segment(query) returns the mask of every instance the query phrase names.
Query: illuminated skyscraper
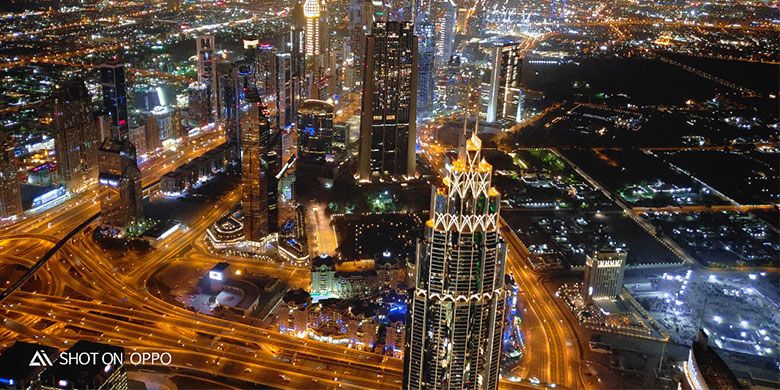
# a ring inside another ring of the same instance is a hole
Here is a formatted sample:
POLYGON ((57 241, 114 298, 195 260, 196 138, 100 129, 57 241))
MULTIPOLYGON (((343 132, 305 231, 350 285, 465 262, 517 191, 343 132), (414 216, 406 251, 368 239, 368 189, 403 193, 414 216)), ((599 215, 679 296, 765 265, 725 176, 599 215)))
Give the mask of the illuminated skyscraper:
POLYGON ((187 91, 188 93, 188 121, 190 126, 199 127, 207 125, 211 120, 211 101, 209 93, 210 90, 208 84, 196 81, 189 84, 187 91))
POLYGON ((319 55, 321 52, 322 39, 321 32, 321 16, 319 0, 306 0, 303 5, 303 13, 306 21, 305 34, 305 52, 307 57, 311 57, 319 55))
POLYGON ((417 103, 417 113, 419 117, 423 118, 429 115, 433 107, 435 88, 435 68, 434 64, 435 56, 435 25, 430 21, 428 13, 422 13, 417 26, 417 33, 419 37, 419 83, 417 103))
POLYGON ((101 192, 100 200, 101 208, 101 218, 104 225, 124 228, 143 217, 142 210, 142 199, 141 176, 137 163, 136 149, 128 139, 117 140, 105 139, 99 150, 99 184, 105 190, 101 192))
POLYGON ((53 134, 55 139, 55 145, 59 183, 66 186, 71 192, 76 192, 95 182, 98 173, 97 152, 99 144, 96 121, 93 115, 91 98, 83 80, 79 79, 70 80, 65 86, 55 90, 51 108, 53 134))
POLYGON ((124 65, 118 61, 114 60, 100 66, 100 77, 102 88, 104 109, 108 112, 110 119, 110 123, 112 138, 117 139, 127 139, 129 131, 125 76, 124 65))
POLYGON ((255 55, 254 66, 256 70, 258 93, 262 96, 274 96, 276 85, 276 62, 277 50, 272 44, 262 43, 257 46, 255 55))
POLYGON ((222 63, 218 64, 218 89, 217 91, 219 103, 221 110, 220 118, 224 121, 225 130, 228 141, 235 141, 238 124, 240 108, 240 82, 239 71, 240 63, 222 63))
POLYGON ((276 84, 275 88, 276 94, 276 120, 277 128, 284 128, 294 124, 296 100, 299 85, 293 75, 292 58, 290 53, 276 54, 276 84))
POLYGON ((448 170, 443 187, 434 189, 432 194, 431 219, 427 221, 425 239, 418 243, 415 284, 407 321, 407 344, 404 357, 403 389, 496 389, 498 384, 506 290, 504 281, 506 253, 505 244, 499 232, 500 194, 491 186, 492 166, 481 157, 481 140, 474 134, 466 142, 458 158, 448 170))
POLYGON ((345 53, 345 57, 352 58, 352 67, 356 83, 360 82, 362 75, 362 60, 364 53, 365 36, 368 32, 370 25, 365 23, 366 17, 364 11, 368 8, 370 18, 370 12, 371 2, 367 0, 350 0, 349 5, 349 13, 350 41, 349 46, 351 53, 345 53))
POLYGON ((363 76, 362 112, 361 119, 358 174, 361 181, 367 181, 374 177, 410 178, 415 176, 415 162, 418 65, 418 47, 417 38, 413 33, 413 25, 408 22, 390 21, 392 22, 375 22, 370 35, 366 36, 366 45, 365 72, 363 76))
POLYGON ((485 0, 479 0, 474 2, 473 9, 473 14, 469 17, 467 19, 468 34, 475 37, 483 37, 486 32, 486 23, 487 19, 486 10, 488 7, 485 0))
POLYGON ((306 89, 307 83, 306 58, 306 39, 305 34, 307 21, 303 9, 303 5, 296 1, 292 6, 290 17, 290 30, 285 40, 284 49, 277 58, 276 67, 277 89, 277 101, 285 101, 290 104, 284 108, 290 108, 284 114, 283 126, 288 126, 293 123, 298 106, 308 94, 306 89), (280 91, 279 88, 288 88, 284 91, 280 91))
POLYGON ((268 210, 267 217, 268 222, 267 231, 269 234, 278 232, 280 224, 279 215, 279 190, 280 180, 282 176, 282 133, 276 129, 270 133, 266 139, 265 153, 262 157, 262 165, 268 178, 267 185, 264 189, 267 195, 268 210))
POLYGON ((244 218, 244 239, 250 242, 260 242, 269 234, 278 231, 278 174, 281 167, 281 146, 278 132, 272 133, 269 114, 259 95, 254 91, 250 91, 245 99, 250 108, 242 115, 241 128, 242 197, 242 203, 244 218))
POLYGON ((436 23, 438 33, 436 41, 436 63, 437 68, 445 66, 449 61, 454 51, 456 15, 457 7, 453 0, 445 0, 436 4, 443 9, 443 17, 438 19, 436 23))
POLYGON ((521 47, 518 43, 510 42, 496 45, 493 50, 493 65, 488 94, 487 121, 491 123, 499 119, 504 119, 519 122, 522 118, 523 102, 524 98, 521 87, 522 53, 521 47))
POLYGON ((219 107, 216 90, 217 76, 217 58, 215 54, 214 35, 202 35, 196 37, 196 49, 198 82, 204 84, 206 87, 209 121, 214 120, 214 113, 219 111, 219 107))
POLYGON ((584 280, 582 287, 582 295, 587 301, 591 301, 601 299, 613 299, 617 298, 622 290, 625 263, 627 256, 627 252, 607 251, 599 251, 591 256, 587 256, 586 261, 584 280))
POLYGON ((329 158, 332 162, 333 156, 333 142, 334 138, 333 127, 333 105, 324 101, 316 100, 307 100, 300 107, 298 111, 298 162, 320 164, 324 164, 329 158))
POLYGON ((18 169, 14 152, 15 144, 14 140, 7 134, 0 132, 0 218, 6 218, 15 216, 22 213, 22 209, 21 198, 17 174, 18 169))

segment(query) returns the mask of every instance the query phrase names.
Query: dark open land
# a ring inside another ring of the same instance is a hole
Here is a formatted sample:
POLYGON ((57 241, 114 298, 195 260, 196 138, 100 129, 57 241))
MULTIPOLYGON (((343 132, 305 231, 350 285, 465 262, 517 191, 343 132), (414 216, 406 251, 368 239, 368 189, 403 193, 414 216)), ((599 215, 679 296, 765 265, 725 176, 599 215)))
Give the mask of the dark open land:
POLYGON ((600 183, 605 186, 615 195, 619 196, 630 205, 652 207, 691 205, 706 205, 723 204, 727 202, 719 198, 707 188, 689 177, 673 169, 661 159, 636 149, 613 150, 602 149, 598 150, 568 150, 561 152, 600 183))
POLYGON ((627 264, 654 263, 679 263, 680 259, 632 220, 621 213, 603 213, 564 211, 535 211, 505 210, 501 215, 515 231, 527 247, 545 245, 560 257, 564 266, 583 266, 586 256, 599 249, 620 247, 628 251, 627 264))
POLYGON ((602 193, 588 184, 581 176, 550 150, 544 149, 523 149, 514 151, 512 155, 499 151, 484 151, 483 156, 494 167, 493 184, 501 193, 505 204, 512 208, 550 208, 603 210, 616 210, 617 206, 602 193))
POLYGON ((747 152, 701 151, 684 151, 659 153, 661 158, 687 171, 704 182, 741 204, 768 204, 780 202, 780 189, 778 185, 780 178, 778 171, 780 167, 780 153, 747 152))
POLYGON ((724 212, 679 214, 667 213, 652 213, 643 216, 659 228, 659 233, 672 238, 700 263, 706 266, 716 267, 749 266, 754 267, 775 265, 780 255, 780 237, 777 230, 749 213, 724 212))
POLYGON ((423 221, 419 215, 408 213, 379 213, 377 214, 354 214, 338 215, 333 217, 333 223, 338 239, 340 258, 347 260, 370 259, 388 251, 402 258, 411 259, 416 251, 417 238, 422 238, 423 228, 423 221))

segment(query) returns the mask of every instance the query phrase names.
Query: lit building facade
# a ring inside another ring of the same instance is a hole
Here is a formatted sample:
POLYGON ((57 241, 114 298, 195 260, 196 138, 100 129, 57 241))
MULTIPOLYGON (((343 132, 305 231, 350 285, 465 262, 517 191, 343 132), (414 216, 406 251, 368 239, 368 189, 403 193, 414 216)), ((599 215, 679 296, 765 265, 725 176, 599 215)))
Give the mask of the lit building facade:
POLYGON ((303 5, 303 13, 305 18, 306 24, 304 36, 305 36, 305 53, 307 57, 317 56, 321 54, 322 39, 321 28, 321 12, 319 0, 306 0, 303 5))
POLYGON ((293 76, 292 55, 289 53, 282 53, 276 55, 276 107, 277 105, 276 115, 277 127, 282 128, 286 128, 294 123, 296 103, 299 92, 299 84, 293 76))
POLYGON ((358 175, 361 181, 368 181, 375 177, 410 178, 415 176, 415 164, 418 63, 418 47, 417 38, 413 33, 413 25, 408 22, 390 21, 392 22, 375 22, 370 35, 366 37, 366 54, 363 81, 362 110, 360 129, 360 137, 358 175))
POLYGON ((277 50, 272 44, 265 43, 261 44, 258 44, 255 50, 255 57, 254 64, 258 93, 262 96, 274 96, 276 87, 276 62, 277 50))
POLYGON ((129 140, 117 140, 105 139, 99 150, 99 184, 104 189, 100 197, 102 224, 120 228, 124 228, 142 218, 142 199, 141 176, 137 163, 136 149, 129 140))
POLYGON ((7 134, 0 132, 0 218, 7 218, 15 216, 22 213, 22 208, 21 197, 17 175, 18 169, 14 152, 15 144, 14 140, 7 134))
POLYGON ((293 5, 291 11, 291 26, 287 40, 287 52, 291 55, 290 62, 291 72, 290 76, 294 83, 295 97, 293 101, 294 106, 291 114, 294 118, 298 103, 302 100, 304 96, 308 96, 307 85, 307 77, 306 32, 306 23, 307 23, 302 4, 296 1, 293 5))
POLYGON ((333 162, 333 141, 334 137, 333 130, 333 105, 324 101, 316 100, 307 100, 298 108, 298 162, 323 163, 327 161, 333 162))
POLYGON ((100 66, 100 78, 103 96, 103 105, 109 115, 110 119, 109 124, 111 128, 112 138, 119 139, 127 139, 129 130, 125 74, 124 65, 117 61, 111 61, 100 66))
POLYGON ((97 149, 99 145, 96 122, 93 116, 91 98, 83 80, 77 79, 69 81, 63 88, 57 90, 53 96, 51 113, 52 117, 52 129, 54 134, 59 182, 74 193, 85 189, 87 185, 94 183, 97 178, 98 171, 97 160, 97 149))
POLYGON ((210 87, 205 83, 196 81, 188 85, 188 121, 190 126, 199 127, 207 125, 211 120, 211 110, 210 87))
POLYGON ((433 107, 435 88, 435 68, 434 64, 435 60, 435 27, 427 13, 423 13, 417 27, 419 39, 419 74, 417 106, 417 115, 421 118, 427 117, 430 113, 433 107))
POLYGON ((272 133, 267 110, 260 97, 255 92, 249 92, 246 101, 250 108, 243 114, 241 129, 242 198, 242 202, 244 218, 244 239, 250 242, 260 242, 269 234, 278 231, 278 185, 279 181, 278 174, 281 167, 281 151, 278 132, 272 133))
POLYGON ((454 52, 456 15, 457 7, 455 3, 451 0, 446 0, 437 3, 444 15, 436 21, 438 33, 436 39, 436 62, 437 66, 445 66, 449 61, 454 52))
POLYGON ((600 251, 586 258, 585 272, 582 295, 586 300, 591 301, 595 299, 614 299, 618 297, 623 287, 623 279, 627 252, 612 252, 600 251))
POLYGON ((517 122, 521 121, 523 116, 523 103, 524 97, 521 88, 522 50, 519 43, 504 43, 496 45, 493 49, 493 62, 492 71, 488 93, 487 121, 493 123, 500 119, 504 119, 517 122))
POLYGON ((216 90, 217 76, 217 58, 215 52, 215 41, 213 35, 202 35, 196 37, 196 47, 197 69, 198 82, 204 84, 206 88, 207 102, 207 109, 209 121, 213 121, 213 112, 219 112, 219 107, 216 90))
POLYGON ((431 219, 427 222, 425 239, 418 244, 415 289, 412 294, 407 322, 407 343, 404 358, 403 389, 497 389, 502 343, 502 331, 506 297, 505 274, 506 247, 499 231, 500 194, 491 186, 492 168, 481 156, 481 140, 474 134, 462 149, 458 160, 454 161, 444 182, 444 187, 433 189, 431 219))
POLYGON ((709 346, 709 337, 704 330, 700 330, 690 349, 687 360, 683 362, 683 367, 684 381, 680 381, 680 389, 691 390, 708 390, 712 389, 725 390, 735 390, 748 387, 742 385, 726 363, 713 348, 709 346))

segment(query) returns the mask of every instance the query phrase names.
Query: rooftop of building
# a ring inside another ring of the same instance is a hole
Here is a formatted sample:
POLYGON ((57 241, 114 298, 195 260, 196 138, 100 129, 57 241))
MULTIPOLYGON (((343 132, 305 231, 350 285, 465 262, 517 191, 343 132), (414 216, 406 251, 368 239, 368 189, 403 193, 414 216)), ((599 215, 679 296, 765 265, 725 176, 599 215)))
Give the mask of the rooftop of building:
POLYGON ((311 265, 312 269, 317 268, 324 266, 331 267, 335 267, 337 263, 337 259, 331 256, 324 254, 322 254, 313 258, 311 265))
POLYGON ((698 337, 691 347, 694 358, 695 357, 699 370, 710 388, 726 390, 733 389, 739 389, 740 385, 736 377, 728 366, 718 354, 708 345, 708 337, 704 330, 700 330, 698 337))
POLYGON ((308 115, 321 115, 332 114, 334 111, 334 106, 330 103, 320 100, 311 99, 305 101, 299 106, 298 111, 299 114, 308 115))
POLYGON ((292 303, 296 305, 303 305, 310 302, 311 298, 310 294, 305 290, 301 288, 297 289, 291 290, 284 295, 283 300, 286 303, 292 303))

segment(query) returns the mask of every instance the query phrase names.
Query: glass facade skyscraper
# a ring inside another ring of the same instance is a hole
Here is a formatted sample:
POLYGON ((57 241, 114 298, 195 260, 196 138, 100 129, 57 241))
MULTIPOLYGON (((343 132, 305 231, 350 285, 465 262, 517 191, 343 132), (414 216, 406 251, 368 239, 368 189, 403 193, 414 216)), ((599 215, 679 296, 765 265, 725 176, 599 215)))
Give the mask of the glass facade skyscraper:
POLYGON ((281 145, 280 132, 271 130, 271 120, 267 109, 261 98, 256 91, 252 91, 247 94, 246 102, 250 107, 243 114, 241 125, 242 202, 244 218, 244 237, 247 242, 262 242, 267 235, 278 231, 278 196, 279 172, 281 168, 281 145))
POLYGON ((360 130, 359 163, 358 174, 361 181, 369 181, 374 177, 398 179, 404 177, 409 178, 415 175, 416 116, 417 106, 418 58, 417 38, 413 33, 413 24, 408 22, 374 22, 370 35, 366 37, 365 72, 363 78, 362 112, 360 130))
POLYGON ((126 91, 126 85, 124 65, 117 61, 111 61, 100 66, 100 78, 103 95, 103 106, 107 110, 110 117, 110 122, 112 138, 117 139, 127 139, 129 134, 128 113, 126 91))

